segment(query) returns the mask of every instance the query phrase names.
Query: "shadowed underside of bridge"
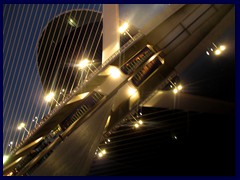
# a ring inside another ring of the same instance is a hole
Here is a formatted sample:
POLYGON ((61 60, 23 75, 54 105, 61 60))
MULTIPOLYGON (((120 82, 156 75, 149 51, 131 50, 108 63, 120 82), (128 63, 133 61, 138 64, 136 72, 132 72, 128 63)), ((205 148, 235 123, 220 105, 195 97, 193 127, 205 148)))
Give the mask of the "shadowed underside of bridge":
MULTIPOLYGON (((159 91, 167 86, 170 80, 175 78, 178 74, 186 69, 194 60, 194 56, 199 56, 196 50, 211 42, 221 34, 227 26, 232 26, 234 23, 234 9, 232 5, 185 5, 173 14, 149 33, 136 40, 132 45, 122 52, 99 70, 98 74, 88 81, 76 95, 87 92, 91 93, 86 97, 91 97, 92 92, 98 94, 98 98, 97 103, 82 116, 75 121, 69 126, 55 139, 44 149, 27 163, 16 175, 40 175, 63 176, 86 175, 88 174, 97 149, 102 139, 102 136, 107 137, 112 133, 112 129, 119 125, 130 113, 134 113, 139 104, 146 107, 156 107, 172 109, 173 96, 168 92, 159 91), (141 63, 131 63, 138 54, 148 46, 149 57, 141 63), (109 75, 109 69, 118 67, 121 71, 117 80, 109 75), (135 91, 129 96, 129 89, 135 91)), ((234 108, 233 104, 195 97, 185 94, 181 94, 176 96, 183 101, 173 108, 203 112, 209 112, 228 114, 234 114, 234 108), (205 104, 212 104, 212 109, 206 108, 205 104)), ((63 105, 62 109, 48 120, 45 125, 39 128, 25 143, 25 147, 39 138, 47 135, 53 128, 66 119, 66 111, 70 114, 74 114, 85 100, 75 96, 75 100, 63 105)), ((28 148, 21 147, 15 154, 14 160, 29 153, 32 148, 37 145, 33 145, 28 148)), ((5 168, 6 173, 14 167, 8 164, 9 168, 5 168)))

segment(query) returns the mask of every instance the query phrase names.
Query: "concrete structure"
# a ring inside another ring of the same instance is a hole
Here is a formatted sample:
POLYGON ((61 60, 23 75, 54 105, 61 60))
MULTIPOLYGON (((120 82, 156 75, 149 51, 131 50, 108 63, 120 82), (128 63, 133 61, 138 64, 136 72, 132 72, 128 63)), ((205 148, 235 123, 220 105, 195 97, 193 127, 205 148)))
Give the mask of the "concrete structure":
POLYGON ((119 24, 119 5, 115 4, 105 4, 103 7, 103 44, 102 61, 103 63, 113 54, 117 51, 118 51, 120 47, 120 43, 119 24))
POLYGON ((215 36, 209 36, 217 25, 223 27, 224 20, 234 15, 234 10, 232 5, 186 5, 180 8, 146 35, 137 34, 126 45, 122 47, 121 52, 114 55, 109 59, 90 76, 85 83, 79 86, 60 103, 60 106, 54 109, 45 120, 43 125, 36 130, 14 153, 11 160, 4 168, 4 174, 10 173, 21 162, 21 158, 26 160, 16 173, 16 175, 49 175, 53 176, 80 175, 86 175, 89 169, 100 141, 103 134, 107 135, 111 130, 115 126, 132 111, 134 111, 139 103, 149 105, 160 105, 150 100, 160 89, 164 89, 168 82, 178 75, 176 68, 181 66, 182 70, 192 63, 187 57, 207 39, 210 43, 215 36), (29 159, 25 158, 42 142, 40 138, 47 138, 51 133, 58 125, 62 128, 57 132, 57 136, 45 147, 40 152, 35 154, 29 159), (90 93, 82 98, 81 94, 88 92, 90 93))

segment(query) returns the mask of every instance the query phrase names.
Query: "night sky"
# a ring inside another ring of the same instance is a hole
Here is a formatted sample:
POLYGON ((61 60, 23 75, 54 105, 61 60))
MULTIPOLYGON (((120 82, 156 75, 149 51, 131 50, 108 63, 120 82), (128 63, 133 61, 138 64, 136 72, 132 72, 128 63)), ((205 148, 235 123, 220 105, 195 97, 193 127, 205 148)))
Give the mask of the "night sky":
MULTIPOLYGON (((234 174, 234 122, 228 123, 229 119, 233 120, 235 116, 220 116, 209 114, 194 114, 194 112, 188 112, 193 116, 187 124, 184 118, 177 119, 184 125, 180 126, 172 126, 172 119, 178 117, 178 113, 182 113, 185 118, 186 112, 167 111, 163 109, 158 109, 144 108, 145 120, 149 119, 149 124, 159 123, 160 118, 160 124, 156 124, 157 128, 152 130, 147 128, 137 133, 135 143, 128 139, 133 136, 132 130, 127 129, 121 129, 126 132, 126 139, 118 143, 118 137, 122 130, 116 131, 116 135, 110 138, 117 140, 112 147, 112 154, 110 153, 109 158, 101 162, 94 161, 90 175, 191 175, 230 175, 234 174), (130 144, 138 146, 146 142, 155 156, 149 157, 145 155, 148 148, 141 147, 142 151, 136 148, 127 146, 130 144), (165 132, 160 133, 161 125, 161 120, 165 120, 167 128, 165 132), (173 129, 179 129, 175 131, 179 136, 180 140, 176 141, 172 139, 173 129), (140 153, 136 156, 132 155, 125 151, 124 145, 129 147, 126 150, 140 153), (144 138, 139 138, 145 134, 149 134, 151 140, 144 138), (160 165, 147 168, 154 161, 160 165), (113 167, 111 172, 106 170, 109 164, 113 167), (165 111, 167 118, 161 118, 165 111), (123 170, 119 172, 118 168, 124 166, 123 170), (136 159, 143 157, 141 163, 136 159), (229 164, 228 168, 222 165, 229 164), (151 116, 150 113, 158 113, 151 116), (170 118, 170 114, 175 114, 170 118), (156 121, 152 119, 158 117, 156 121), (103 163, 100 167, 98 163, 103 163), (101 167, 105 169, 101 171, 101 167), (118 150, 120 155, 117 154, 118 150)), ((3 18, 3 133, 3 152, 8 154, 10 149, 8 145, 11 140, 16 144, 27 133, 18 131, 16 126, 21 122, 27 123, 27 129, 33 128, 34 124, 31 120, 36 116, 40 118, 48 112, 49 108, 43 100, 44 93, 41 84, 36 61, 36 45, 41 32, 50 20, 63 12, 76 8, 98 9, 99 5, 71 5, 66 4, 62 5, 49 5, 45 4, 37 5, 4 5, 3 18)), ((214 98, 230 102, 235 102, 235 51, 234 47, 235 39, 235 30, 231 28, 215 41, 216 44, 226 43, 230 49, 222 56, 217 59, 213 56, 209 56, 203 51, 201 56, 184 73, 180 74, 181 80, 184 85, 184 92, 201 96, 214 98)), ((130 23, 141 29, 148 20, 169 5, 120 5, 120 15, 121 19, 128 19, 130 23), (139 21, 137 16, 140 11, 143 18, 139 21)))

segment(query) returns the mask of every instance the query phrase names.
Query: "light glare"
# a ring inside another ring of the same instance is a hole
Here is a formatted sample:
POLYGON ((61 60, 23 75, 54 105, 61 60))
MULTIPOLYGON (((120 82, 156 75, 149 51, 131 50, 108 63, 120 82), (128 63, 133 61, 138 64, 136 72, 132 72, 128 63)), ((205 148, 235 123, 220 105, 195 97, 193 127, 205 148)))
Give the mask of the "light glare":
POLYGON ((3 164, 8 160, 9 156, 8 155, 4 155, 3 158, 3 164))
POLYGON ((222 45, 219 47, 221 51, 224 51, 226 48, 226 46, 222 45))
POLYGON ((144 123, 142 122, 144 121, 140 120, 137 122, 141 125, 144 123))
POLYGON ((50 102, 54 97, 55 94, 52 92, 49 93, 49 94, 44 97, 46 98, 44 98, 46 102, 50 102))
POLYGON ((106 154, 106 150, 104 150, 106 149, 102 150, 102 154, 106 155, 104 154, 106 154))
POLYGON ((220 55, 221 53, 222 52, 218 49, 214 52, 216 56, 217 55, 220 55))
POLYGON ((13 172, 9 172, 11 173, 7 174, 7 176, 12 176, 13 174, 13 172))
POLYGON ((115 67, 111 67, 109 70, 110 75, 114 78, 116 78, 120 77, 120 73, 119 69, 115 67))
POLYGON ((134 127, 135 125, 135 128, 137 128, 139 127, 139 124, 135 123, 134 127))
POLYGON ((134 88, 129 87, 128 92, 130 96, 134 94, 137 90, 134 88))
POLYGON ((69 17, 68 22, 72 27, 76 27, 77 25, 77 24, 71 17, 70 19, 69 17))
POLYGON ((178 88, 178 90, 182 90, 183 86, 182 88, 182 85, 179 85, 178 88))
POLYGON ((175 88, 173 91, 174 94, 177 94, 178 93, 178 89, 175 88))
POLYGON ((104 155, 100 152, 98 155, 100 158, 104 155))
POLYGON ((87 67, 89 64, 89 60, 87 59, 83 59, 85 60, 80 61, 78 65, 76 65, 80 68, 78 69, 83 69, 87 67))
POLYGON ((18 127, 18 130, 20 130, 25 127, 25 123, 21 123, 18 127))
POLYGON ((125 32, 127 29, 129 25, 126 21, 122 26, 119 27, 119 31, 121 34, 125 32))

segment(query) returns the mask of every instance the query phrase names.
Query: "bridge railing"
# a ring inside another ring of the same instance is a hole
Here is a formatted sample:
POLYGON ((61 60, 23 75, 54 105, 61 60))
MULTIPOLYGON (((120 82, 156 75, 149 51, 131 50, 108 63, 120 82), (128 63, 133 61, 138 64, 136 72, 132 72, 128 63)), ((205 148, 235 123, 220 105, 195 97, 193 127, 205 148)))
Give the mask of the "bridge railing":
POLYGON ((72 97, 79 93, 83 88, 84 87, 86 86, 87 82, 91 80, 98 75, 101 70, 106 67, 115 60, 115 59, 119 54, 124 52, 125 51, 132 45, 142 38, 144 35, 141 33, 139 33, 134 36, 117 51, 113 54, 100 66, 95 69, 87 78, 84 82, 84 83, 79 85, 73 89, 73 91, 66 96, 59 104, 59 105, 52 109, 48 115, 43 118, 39 124, 39 125, 37 124, 35 128, 32 130, 30 132, 25 139, 24 139, 15 147, 11 153, 12 154, 14 154, 29 138, 31 136, 44 124, 48 121, 49 117, 50 118, 58 112, 62 107, 64 105, 69 101, 73 98, 72 97))
MULTIPOLYGON (((178 74, 175 70, 171 72, 162 82, 162 83, 159 84, 154 91, 148 94, 147 98, 143 99, 145 100, 140 101, 134 106, 132 108, 127 115, 124 116, 121 121, 117 122, 112 128, 113 129, 121 124, 124 119, 128 119, 128 116, 131 116, 131 114, 134 114, 139 107, 140 106, 144 106, 145 103, 149 100, 161 90, 169 83, 169 79, 171 79, 178 75, 178 74)), ((105 134, 104 133, 102 138, 104 139, 109 138, 107 137, 111 134, 108 132, 112 131, 110 130, 111 131, 107 131, 105 134)))

